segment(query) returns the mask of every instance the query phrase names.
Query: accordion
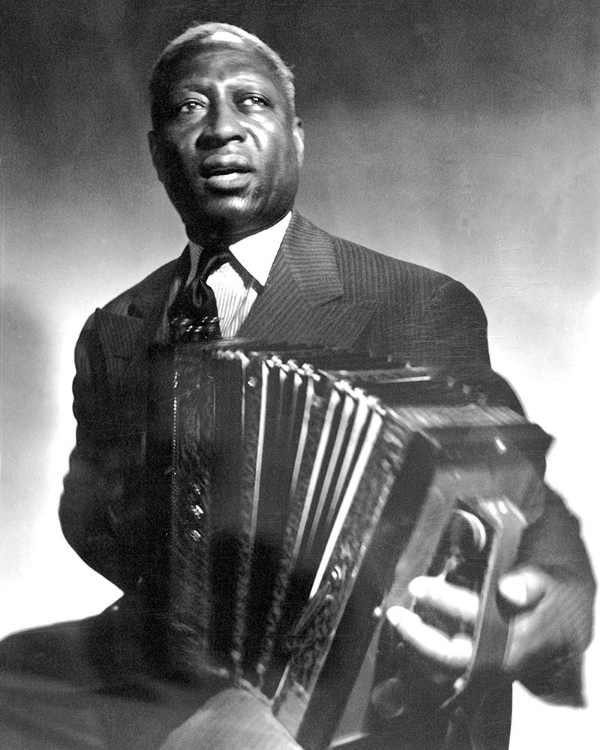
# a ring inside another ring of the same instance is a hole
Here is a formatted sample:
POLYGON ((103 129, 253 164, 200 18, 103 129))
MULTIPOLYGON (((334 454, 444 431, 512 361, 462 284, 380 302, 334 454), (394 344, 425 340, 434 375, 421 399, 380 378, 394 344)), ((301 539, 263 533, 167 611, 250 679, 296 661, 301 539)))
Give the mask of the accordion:
MULTIPOLYGON (((541 515, 544 495, 541 469, 551 438, 509 408, 487 402, 485 377, 476 372, 458 376, 358 354, 325 350, 270 348, 233 342, 182 345, 156 365, 148 446, 151 570, 146 584, 149 608, 160 613, 159 649, 171 672, 191 680, 207 678, 246 687, 259 695, 305 749, 321 750, 329 745, 344 714, 365 657, 385 621, 385 610, 393 604, 412 606, 407 584, 417 575, 448 575, 478 591, 481 605, 474 636, 475 656, 456 693, 500 667, 507 633, 494 602, 497 579, 514 561, 523 530, 541 515)), ((367 714, 371 690, 369 685, 361 712, 367 714)))

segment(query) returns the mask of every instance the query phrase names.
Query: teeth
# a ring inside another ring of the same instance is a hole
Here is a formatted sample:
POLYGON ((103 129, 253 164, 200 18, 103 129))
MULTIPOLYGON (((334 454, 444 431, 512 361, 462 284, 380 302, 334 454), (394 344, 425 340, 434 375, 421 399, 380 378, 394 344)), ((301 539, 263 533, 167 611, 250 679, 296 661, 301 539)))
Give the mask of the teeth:
POLYGON ((240 172, 240 170, 234 169, 223 169, 219 170, 213 170, 208 173, 207 176, 208 177, 224 175, 236 174, 240 172))

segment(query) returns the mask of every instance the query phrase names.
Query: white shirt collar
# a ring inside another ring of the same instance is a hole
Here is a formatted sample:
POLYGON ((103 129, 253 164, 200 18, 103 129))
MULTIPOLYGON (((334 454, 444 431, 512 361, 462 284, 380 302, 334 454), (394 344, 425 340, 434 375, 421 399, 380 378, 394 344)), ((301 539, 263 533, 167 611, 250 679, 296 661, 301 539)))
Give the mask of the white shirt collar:
MULTIPOLYGON (((232 244, 230 250, 233 256, 256 281, 263 286, 265 285, 274 261, 292 217, 291 211, 277 223, 257 233, 232 244)), ((194 276, 202 250, 200 246, 190 241, 190 258, 191 262, 190 277, 194 276)))

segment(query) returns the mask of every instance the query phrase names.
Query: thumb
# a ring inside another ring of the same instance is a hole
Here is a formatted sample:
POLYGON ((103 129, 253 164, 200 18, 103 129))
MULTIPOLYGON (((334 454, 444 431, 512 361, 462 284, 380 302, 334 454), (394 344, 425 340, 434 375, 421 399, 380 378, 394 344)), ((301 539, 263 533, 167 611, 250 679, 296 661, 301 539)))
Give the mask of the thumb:
POLYGON ((545 595, 547 586, 545 573, 533 567, 524 567, 518 570, 509 572, 500 578, 499 585, 499 593, 503 600, 510 606, 518 610, 527 610, 536 606, 545 595))

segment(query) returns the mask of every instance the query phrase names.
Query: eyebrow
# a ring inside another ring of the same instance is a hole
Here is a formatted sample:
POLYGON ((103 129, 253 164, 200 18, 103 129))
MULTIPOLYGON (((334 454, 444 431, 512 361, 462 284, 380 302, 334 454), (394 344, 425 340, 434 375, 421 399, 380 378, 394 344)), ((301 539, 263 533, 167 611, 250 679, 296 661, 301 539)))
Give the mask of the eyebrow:
MULTIPOLYGON (((230 77, 230 81, 232 79, 243 82, 246 81, 249 83, 262 82, 266 83, 278 89, 276 82, 272 81, 270 77, 259 73, 254 74, 246 72, 241 72, 239 76, 235 74, 230 77)), ((197 76, 193 74, 172 82, 172 86, 195 85, 199 79, 202 83, 207 82, 212 82, 212 79, 206 77, 201 75, 197 76)))
MULTIPOLYGON (((252 89, 257 89, 269 94, 271 98, 276 97, 286 102, 285 92, 281 91, 277 84, 269 79, 262 76, 258 77, 248 76, 243 75, 242 77, 232 79, 227 88, 234 90, 246 87, 252 89)), ((166 94, 167 98, 175 96, 179 93, 187 91, 196 91, 199 93, 209 92, 211 85, 211 80, 202 78, 192 77, 188 77, 172 84, 166 94)))

